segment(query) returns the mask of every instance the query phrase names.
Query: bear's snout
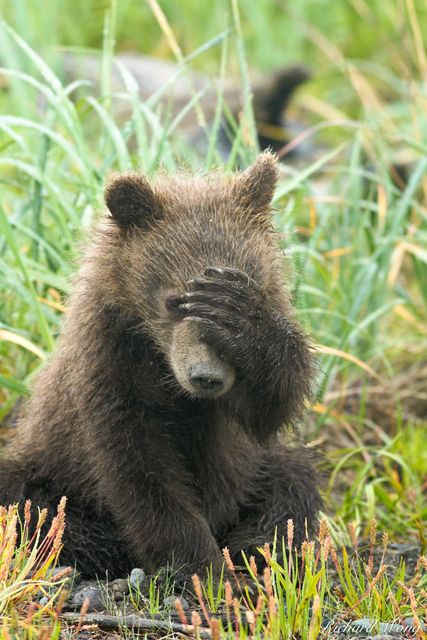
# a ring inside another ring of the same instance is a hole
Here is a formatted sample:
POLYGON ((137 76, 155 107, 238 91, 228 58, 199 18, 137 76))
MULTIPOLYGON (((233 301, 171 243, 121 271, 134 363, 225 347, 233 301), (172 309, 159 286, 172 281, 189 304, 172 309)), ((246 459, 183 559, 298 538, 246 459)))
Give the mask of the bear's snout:
POLYGON ((201 341, 198 335, 197 327, 190 318, 177 324, 174 328, 169 360, 174 376, 181 387, 193 396, 201 398, 214 398, 224 395, 233 387, 235 380, 235 371, 233 367, 218 357, 212 348, 201 341))
POLYGON ((196 391, 209 392, 215 394, 219 392, 223 389, 225 380, 222 371, 205 363, 198 363, 189 367, 189 378, 190 382, 196 391))

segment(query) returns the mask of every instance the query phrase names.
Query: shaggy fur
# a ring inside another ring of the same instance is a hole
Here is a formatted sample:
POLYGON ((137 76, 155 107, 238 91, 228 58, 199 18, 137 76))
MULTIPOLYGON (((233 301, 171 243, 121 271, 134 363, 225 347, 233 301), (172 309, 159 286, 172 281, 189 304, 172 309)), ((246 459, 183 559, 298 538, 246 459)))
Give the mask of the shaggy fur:
POLYGON ((15 433, 0 462, 0 503, 30 498, 40 506, 55 506, 62 494, 68 496, 68 517, 63 562, 75 562, 86 577, 101 574, 120 575, 137 565, 154 571, 173 559, 188 575, 211 562, 216 570, 221 564, 221 546, 228 545, 234 555, 272 539, 276 527, 282 536, 288 518, 294 518, 297 543, 313 528, 319 506, 318 479, 308 450, 286 448, 277 438, 282 427, 298 421, 311 388, 312 363, 306 338, 294 319, 283 282, 281 254, 271 227, 270 203, 277 179, 276 160, 266 152, 247 170, 228 178, 214 173, 204 177, 161 177, 152 188, 141 174, 115 176, 107 188, 106 201, 111 213, 102 219, 76 278, 63 331, 53 358, 38 376, 15 433), (209 372, 205 381, 209 386, 215 371, 222 389, 189 391, 193 380, 185 374, 194 364, 209 372))

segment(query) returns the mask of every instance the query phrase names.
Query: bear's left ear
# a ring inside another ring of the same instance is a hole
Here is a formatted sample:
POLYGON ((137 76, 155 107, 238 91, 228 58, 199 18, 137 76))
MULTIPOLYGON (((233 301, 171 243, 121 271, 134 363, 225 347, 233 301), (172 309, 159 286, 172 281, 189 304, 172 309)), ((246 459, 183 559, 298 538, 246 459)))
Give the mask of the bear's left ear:
POLYGON ((270 205, 278 179, 279 173, 277 156, 269 151, 262 152, 249 168, 237 175, 233 188, 233 194, 235 199, 243 207, 256 213, 265 211, 270 205))
POLYGON ((135 172, 126 174, 119 174, 113 175, 106 187, 105 196, 105 202, 115 222, 123 229, 129 229, 133 227, 141 228, 148 227, 150 223, 161 216, 161 204, 159 199, 146 179, 143 175, 135 172))

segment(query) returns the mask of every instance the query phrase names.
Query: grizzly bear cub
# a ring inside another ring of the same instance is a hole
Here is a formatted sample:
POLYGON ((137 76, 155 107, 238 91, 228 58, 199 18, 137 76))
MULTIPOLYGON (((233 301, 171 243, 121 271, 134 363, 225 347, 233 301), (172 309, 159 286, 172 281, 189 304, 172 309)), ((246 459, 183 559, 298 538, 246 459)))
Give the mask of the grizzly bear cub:
POLYGON ((283 280, 282 255, 272 230, 270 205, 279 172, 274 156, 266 151, 247 170, 229 177, 213 173, 203 177, 161 177, 151 186, 140 173, 113 176, 105 191, 109 214, 101 220, 76 278, 63 329, 55 354, 36 379, 32 395, 24 407, 11 443, 4 449, 0 464, 0 504, 31 498, 40 507, 56 505, 62 495, 68 496, 66 539, 61 561, 75 563, 84 575, 122 575, 135 565, 154 571, 172 561, 187 575, 211 564, 216 571, 222 563, 221 548, 227 545, 235 558, 242 549, 248 553, 286 531, 287 520, 293 518, 297 544, 312 530, 320 504, 318 477, 308 450, 288 448, 278 441, 281 428, 299 419, 311 389, 312 361, 306 337, 294 318, 283 280))

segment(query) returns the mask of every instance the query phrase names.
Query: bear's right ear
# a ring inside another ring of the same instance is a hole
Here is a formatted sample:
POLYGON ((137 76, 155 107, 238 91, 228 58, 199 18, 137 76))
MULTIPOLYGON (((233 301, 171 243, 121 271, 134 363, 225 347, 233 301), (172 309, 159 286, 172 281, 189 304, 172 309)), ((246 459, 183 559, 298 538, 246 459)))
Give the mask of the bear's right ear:
POLYGON ((161 216, 161 208, 160 201, 144 176, 135 172, 126 174, 117 174, 113 176, 107 185, 105 193, 105 202, 115 222, 123 229, 129 229, 133 227, 141 228, 148 227, 153 220, 161 216))
POLYGON ((273 197, 275 188, 279 177, 278 160, 277 156, 269 151, 265 151, 259 154, 254 163, 241 173, 237 173, 233 191, 235 199, 239 202, 239 204, 249 211, 257 213, 268 210, 273 197))

